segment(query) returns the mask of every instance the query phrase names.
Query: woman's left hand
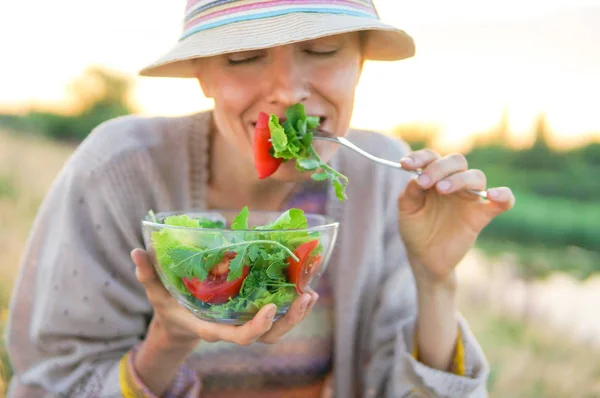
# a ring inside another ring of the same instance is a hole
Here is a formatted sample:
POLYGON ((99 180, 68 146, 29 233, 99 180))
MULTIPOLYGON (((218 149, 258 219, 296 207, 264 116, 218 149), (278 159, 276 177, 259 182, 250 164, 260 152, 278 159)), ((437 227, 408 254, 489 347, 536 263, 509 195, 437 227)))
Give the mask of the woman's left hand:
POLYGON ((467 159, 459 154, 442 157, 428 148, 410 154, 401 160, 402 166, 409 170, 422 169, 424 173, 417 179, 411 180, 398 200, 399 212, 399 230, 407 249, 407 253, 418 284, 430 286, 442 286, 454 282, 454 269, 461 260, 472 247, 481 230, 495 217, 513 207, 515 199, 511 190, 505 187, 487 189, 488 201, 464 189, 486 190, 486 176, 482 171, 468 168, 467 159))

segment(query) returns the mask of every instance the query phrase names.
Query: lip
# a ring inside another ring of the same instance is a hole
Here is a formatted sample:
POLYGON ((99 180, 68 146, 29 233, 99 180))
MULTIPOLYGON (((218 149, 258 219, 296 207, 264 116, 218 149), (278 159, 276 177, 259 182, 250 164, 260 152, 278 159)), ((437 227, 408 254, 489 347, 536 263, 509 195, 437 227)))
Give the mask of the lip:
MULTIPOLYGON (((278 119, 281 125, 282 124, 288 119, 284 117, 278 117, 278 119)), ((252 121, 252 123, 251 123, 253 128, 255 128, 257 123, 256 121, 252 121)))
MULTIPOLYGON (((326 120, 327 122, 327 117, 323 116, 318 116, 319 118, 319 126, 323 126, 325 122, 326 120)), ((280 123, 281 124, 282 124, 288 119, 285 117, 279 117, 278 119, 280 123)), ((253 128, 255 128, 257 123, 256 121, 252 121, 251 124, 253 128)))

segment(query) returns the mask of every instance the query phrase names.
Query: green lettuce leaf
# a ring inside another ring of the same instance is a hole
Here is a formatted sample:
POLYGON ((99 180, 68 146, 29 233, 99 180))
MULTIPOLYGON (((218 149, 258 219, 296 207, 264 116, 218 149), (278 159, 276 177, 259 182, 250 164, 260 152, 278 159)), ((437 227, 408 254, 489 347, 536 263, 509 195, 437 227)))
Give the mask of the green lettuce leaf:
POLYGON ((176 226, 195 228, 200 228, 200 221, 197 219, 193 219, 186 215, 175 215, 171 216, 165 218, 164 223, 165 225, 176 226))
MULTIPOLYGON (((284 212, 276 219, 265 225, 253 227, 256 232, 249 232, 253 237, 243 233, 234 239, 227 234, 220 231, 208 231, 197 232, 202 229, 202 219, 193 219, 183 215, 169 217, 163 221, 173 226, 186 227, 179 229, 165 229, 153 232, 152 243, 163 273, 175 288, 185 294, 190 295, 181 278, 197 278, 202 281, 206 279, 214 266, 223 260, 225 253, 233 251, 237 254, 229 263, 228 281, 239 278, 242 274, 244 266, 250 267, 250 273, 244 280, 239 294, 222 305, 208 305, 212 314, 225 317, 235 313, 255 312, 266 304, 272 303, 283 309, 297 296, 295 285, 288 281, 286 270, 295 249, 301 244, 321 236, 318 232, 309 233, 296 231, 282 234, 281 231, 306 228, 308 224, 304 211, 293 208, 284 212)), ((248 229, 249 210, 245 206, 235 218, 231 226, 232 229, 248 229)), ((323 250, 320 244, 317 250, 323 250)))
POLYGON ((336 196, 341 201, 348 199, 345 193, 348 182, 348 178, 322 161, 312 144, 314 133, 320 124, 319 117, 306 115, 304 105, 300 103, 287 107, 286 114, 287 119, 281 125, 278 118, 274 113, 269 116, 269 127, 271 134, 271 141, 273 145, 273 156, 285 160, 283 161, 295 160, 297 170, 312 172, 311 177, 316 181, 323 181, 328 180, 333 184, 336 196))
POLYGON ((294 209, 289 209, 284 212, 274 221, 263 226, 259 226, 255 227, 255 230, 275 230, 294 229, 307 228, 307 220, 304 214, 304 210, 292 208, 294 209))
POLYGON ((243 230, 248 229, 248 225, 249 211, 247 206, 245 206, 235 218, 233 222, 232 221, 231 229, 234 230, 243 230))
POLYGON ((179 247, 181 245, 174 235, 169 233, 170 231, 166 229, 159 231, 154 231, 152 234, 152 247, 156 254, 157 261, 166 279, 180 292, 189 296, 189 292, 181 280, 182 274, 177 271, 172 269, 173 261, 168 252, 173 248, 179 247))

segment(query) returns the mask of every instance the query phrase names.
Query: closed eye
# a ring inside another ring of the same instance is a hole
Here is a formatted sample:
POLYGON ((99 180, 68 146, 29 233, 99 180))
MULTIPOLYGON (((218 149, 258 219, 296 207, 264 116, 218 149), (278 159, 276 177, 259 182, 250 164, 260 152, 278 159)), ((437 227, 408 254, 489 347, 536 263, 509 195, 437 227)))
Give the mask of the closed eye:
POLYGON ((308 54, 312 55, 321 56, 330 56, 336 54, 338 51, 338 49, 334 49, 334 50, 323 51, 309 50, 305 50, 308 54))
POLYGON ((250 63, 257 60, 261 58, 260 54, 255 56, 249 57, 241 59, 234 59, 228 58, 228 65, 238 65, 243 64, 250 63))

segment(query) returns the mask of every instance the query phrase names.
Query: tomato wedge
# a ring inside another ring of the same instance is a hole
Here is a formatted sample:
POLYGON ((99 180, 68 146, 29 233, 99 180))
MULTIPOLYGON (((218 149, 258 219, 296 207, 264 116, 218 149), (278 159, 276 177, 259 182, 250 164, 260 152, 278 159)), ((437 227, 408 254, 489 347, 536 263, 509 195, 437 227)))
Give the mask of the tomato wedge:
POLYGON ((260 179, 263 179, 273 174, 280 166, 283 160, 281 159, 275 158, 271 155, 272 143, 269 141, 271 137, 269 126, 269 115, 260 111, 256 125, 253 146, 254 162, 256 170, 260 179))
POLYGON ((229 262, 235 257, 236 253, 226 253, 222 262, 214 266, 206 280, 202 281, 196 278, 189 279, 187 278, 182 278, 183 283, 191 294, 199 300, 205 303, 214 304, 221 304, 227 302, 230 297, 234 297, 238 295, 244 280, 248 275, 250 270, 248 266, 243 266, 243 271, 241 276, 233 281, 227 282, 227 277, 229 273, 229 262))
POLYGON ((302 294, 306 286, 313 276, 318 270, 321 260, 321 254, 312 254, 313 250, 317 247, 319 240, 315 239, 299 246, 293 253, 300 260, 298 261, 291 257, 288 260, 289 265, 286 269, 289 281, 296 285, 296 289, 299 294, 302 294))

